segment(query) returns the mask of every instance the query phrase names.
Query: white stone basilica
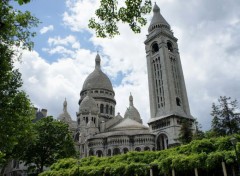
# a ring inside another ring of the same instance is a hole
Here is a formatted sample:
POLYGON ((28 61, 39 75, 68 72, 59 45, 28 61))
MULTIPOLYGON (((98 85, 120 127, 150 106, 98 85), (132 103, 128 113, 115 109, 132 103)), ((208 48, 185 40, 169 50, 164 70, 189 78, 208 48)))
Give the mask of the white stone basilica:
POLYGON ((141 117, 133 102, 133 97, 130 93, 129 101, 129 105, 123 118, 120 114, 115 115, 115 108, 116 104, 115 95, 111 81, 101 69, 101 59, 98 53, 95 60, 95 69, 86 79, 80 92, 79 109, 77 116, 77 121, 73 121, 67 111, 67 101, 65 100, 63 104, 63 113, 57 118, 69 124, 69 129, 73 132, 75 141, 77 146, 80 151, 80 157, 85 157, 94 155, 99 156, 110 156, 131 151, 158 150, 162 150, 179 144, 178 138, 182 120, 186 119, 192 122, 192 128, 194 131, 194 120, 190 113, 189 105, 180 58, 178 50, 177 41, 172 32, 170 26, 160 13, 159 7, 155 4, 153 10, 154 14, 150 25, 148 29, 149 33, 145 42, 148 75, 150 106, 151 114, 148 123, 149 127, 143 126, 141 117))

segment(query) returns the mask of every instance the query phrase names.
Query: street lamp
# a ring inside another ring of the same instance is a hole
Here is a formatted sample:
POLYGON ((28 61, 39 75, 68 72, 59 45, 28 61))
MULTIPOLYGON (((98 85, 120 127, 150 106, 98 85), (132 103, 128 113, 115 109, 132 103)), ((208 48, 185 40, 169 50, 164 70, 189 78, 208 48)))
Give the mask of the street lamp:
POLYGON ((238 171, 240 174, 240 166, 239 161, 238 154, 237 150, 236 145, 238 141, 235 137, 231 137, 233 138, 230 138, 230 140, 234 148, 237 162, 238 167, 238 171))

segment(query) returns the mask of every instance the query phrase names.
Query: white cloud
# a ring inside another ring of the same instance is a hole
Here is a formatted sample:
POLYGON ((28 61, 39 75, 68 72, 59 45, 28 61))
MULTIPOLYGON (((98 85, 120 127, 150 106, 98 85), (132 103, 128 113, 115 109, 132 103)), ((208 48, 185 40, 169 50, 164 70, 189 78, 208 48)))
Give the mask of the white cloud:
POLYGON ((80 1, 71 0, 67 0, 66 3, 69 10, 63 13, 63 21, 65 25, 70 27, 71 30, 76 31, 89 30, 88 27, 88 19, 89 19, 95 15, 95 11, 99 5, 100 4, 98 0, 89 0, 85 1, 79 0, 80 1))
POLYGON ((54 30, 54 26, 52 25, 48 25, 50 26, 46 26, 41 29, 40 28, 40 33, 43 34, 48 33, 46 32, 53 31, 54 30))
POLYGON ((78 48, 80 47, 80 43, 77 41, 76 37, 72 35, 68 35, 67 37, 63 38, 62 38, 59 36, 53 37, 55 38, 50 37, 48 40, 48 44, 51 46, 62 45, 66 46, 70 45, 74 47, 72 48, 78 48))

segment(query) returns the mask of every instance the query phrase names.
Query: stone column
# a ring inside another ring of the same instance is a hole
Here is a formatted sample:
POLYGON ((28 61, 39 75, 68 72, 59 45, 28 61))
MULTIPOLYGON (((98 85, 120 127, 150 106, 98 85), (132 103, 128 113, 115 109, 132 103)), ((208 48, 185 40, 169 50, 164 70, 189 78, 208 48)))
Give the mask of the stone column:
POLYGON ((225 167, 225 162, 222 161, 222 167, 224 176, 227 176, 226 165, 225 167))
POLYGON ((194 168, 195 176, 198 176, 198 171, 196 167, 195 170, 194 168))
POLYGON ((175 171, 176 170, 172 169, 172 176, 175 176, 175 171))
POLYGON ((150 176, 153 176, 153 171, 151 167, 150 170, 150 176))

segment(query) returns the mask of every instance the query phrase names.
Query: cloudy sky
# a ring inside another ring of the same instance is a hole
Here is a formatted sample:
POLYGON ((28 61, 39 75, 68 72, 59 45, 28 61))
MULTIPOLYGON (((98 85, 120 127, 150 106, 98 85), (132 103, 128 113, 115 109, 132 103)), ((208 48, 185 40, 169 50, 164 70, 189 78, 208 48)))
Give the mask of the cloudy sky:
MULTIPOLYGON (((34 39, 35 47, 32 52, 24 51, 21 63, 15 65, 20 69, 24 83, 23 89, 27 92, 31 100, 36 107, 48 109, 48 115, 52 115, 56 118, 62 111, 63 102, 66 97, 68 104, 68 110, 74 120, 79 107, 78 106, 79 95, 85 78, 93 71, 95 63, 95 57, 98 50, 102 60, 102 68, 112 81, 116 95, 115 98, 117 102, 116 111, 124 115, 125 111, 129 104, 128 99, 130 91, 134 98, 134 105, 138 109, 145 124, 149 121, 150 111, 149 106, 147 74, 145 51, 143 42, 146 38, 147 28, 150 22, 152 14, 147 16, 148 21, 148 25, 142 28, 142 34, 134 34, 126 24, 120 24, 120 29, 121 35, 111 39, 104 39, 96 38, 94 31, 88 29, 87 25, 89 18, 94 16, 95 10, 99 3, 99 0, 32 0, 29 4, 19 7, 15 4, 14 6, 23 10, 29 10, 34 15, 40 19, 41 23, 35 30, 38 36, 34 39)), ((188 95, 192 115, 197 118, 202 125, 204 130, 208 130, 211 125, 211 106, 213 102, 217 102, 219 96, 229 96, 240 101, 240 4, 240 0, 187 0, 183 1, 175 0, 158 0, 155 2, 159 5, 162 14, 171 26, 175 36, 178 40, 179 48, 188 95)))

